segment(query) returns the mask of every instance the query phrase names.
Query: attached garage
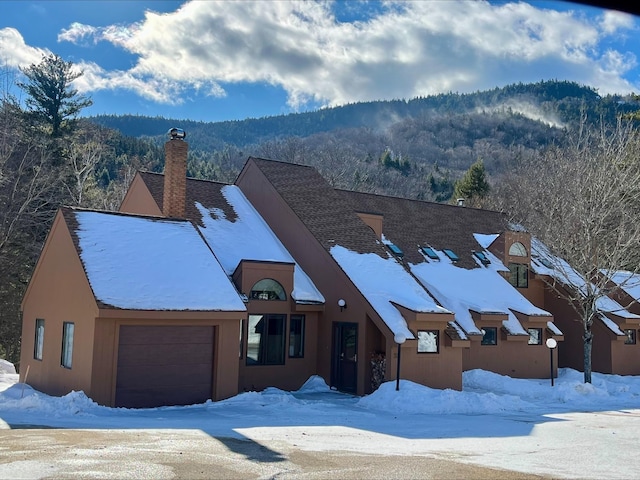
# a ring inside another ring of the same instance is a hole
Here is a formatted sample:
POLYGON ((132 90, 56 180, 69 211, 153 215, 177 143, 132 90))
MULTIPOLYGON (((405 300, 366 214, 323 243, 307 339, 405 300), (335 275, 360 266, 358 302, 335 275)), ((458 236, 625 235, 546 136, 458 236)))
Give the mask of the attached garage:
POLYGON ((118 355, 115 400, 115 407, 144 408, 171 405, 186 405, 202 403, 211 398, 213 393, 215 326, 153 326, 121 325, 119 329, 118 355))

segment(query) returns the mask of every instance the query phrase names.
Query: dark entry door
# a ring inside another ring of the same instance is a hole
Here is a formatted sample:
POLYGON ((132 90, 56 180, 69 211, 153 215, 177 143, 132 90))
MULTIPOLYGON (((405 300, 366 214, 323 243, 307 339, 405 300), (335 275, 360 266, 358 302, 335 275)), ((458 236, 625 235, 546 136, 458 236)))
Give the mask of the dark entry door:
POLYGON ((341 391, 351 393, 356 393, 357 389, 357 353, 358 323, 350 323, 334 322, 333 343, 333 356, 332 383, 334 387, 341 391))

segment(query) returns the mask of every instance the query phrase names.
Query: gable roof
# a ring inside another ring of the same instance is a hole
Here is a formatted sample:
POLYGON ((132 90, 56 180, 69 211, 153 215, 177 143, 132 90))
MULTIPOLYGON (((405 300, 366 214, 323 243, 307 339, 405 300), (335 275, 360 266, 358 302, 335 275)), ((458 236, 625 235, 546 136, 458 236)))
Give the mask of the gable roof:
POLYGON ((245 306, 235 288, 198 232, 190 222, 66 207, 61 210, 99 308, 113 308, 133 310, 209 311, 246 311, 245 306))
MULTIPOLYGON (((574 269, 565 260, 554 255, 550 252, 546 245, 536 238, 532 236, 531 243, 531 262, 532 270, 537 274, 550 277, 579 294, 583 294, 587 288, 588 282, 574 269)), ((625 334, 615 322, 605 315, 612 314, 625 319, 639 320, 640 316, 630 312, 621 305, 615 300, 606 295, 601 295, 596 300, 596 307, 599 313, 598 318, 615 334, 619 336, 624 336, 625 334)), ((596 289, 595 285, 591 284, 591 288, 596 289)))
MULTIPOLYGON (((216 182, 187 178, 186 189, 186 203, 185 214, 188 220, 194 223, 214 253, 227 275, 231 276, 242 260, 249 260, 269 262, 285 262, 294 264, 294 288, 290 295, 297 303, 324 303, 324 298, 307 274, 301 268, 237 186, 216 182)), ((140 174, 157 204, 162 206, 164 175, 145 172, 140 174)))
POLYGON ((485 249, 497 236, 509 228, 506 217, 499 212, 394 197, 340 190, 341 195, 348 199, 358 212, 382 215, 384 241, 393 243, 403 251, 403 262, 407 268, 445 308, 455 313, 456 320, 468 334, 481 334, 480 328, 474 322, 470 312, 503 314, 508 317, 502 324, 510 335, 529 335, 514 313, 518 312, 529 316, 552 317, 550 313, 535 306, 505 279, 499 272, 509 272, 501 260, 485 249), (420 251, 420 247, 430 247, 438 259, 430 259, 420 251), (490 262, 485 266, 472 252, 482 252, 490 262), (460 258, 454 262, 444 253, 444 249, 451 249, 460 258))
POLYGON ((383 246, 378 242, 374 234, 355 213, 349 202, 333 188, 326 181, 315 168, 301 165, 250 157, 249 161, 253 162, 274 187, 278 193, 324 248, 328 251, 337 243, 350 250, 359 253, 374 253, 386 257, 387 253, 383 246))
MULTIPOLYGON (((608 278, 619 287, 636 302, 640 302, 640 273, 636 273, 628 271, 617 271, 608 274, 608 278)), ((602 273, 607 274, 607 271, 602 273)))
POLYGON ((336 191, 348 201, 352 209, 358 212, 383 215, 383 235, 403 250, 405 261, 415 263, 425 261, 419 250, 420 246, 429 246, 438 250, 450 249, 460 257, 456 264, 466 269, 479 267, 471 252, 483 249, 477 241, 473 234, 498 234, 507 230, 508 224, 505 215, 499 212, 381 195, 342 190, 336 191))
POLYGON ((406 269, 390 254, 368 226, 359 218, 349 201, 329 185, 323 177, 312 167, 250 157, 249 161, 255 164, 320 244, 326 249, 394 335, 399 333, 410 339, 414 338, 396 304, 416 312, 425 313, 451 313, 436 302, 406 269))

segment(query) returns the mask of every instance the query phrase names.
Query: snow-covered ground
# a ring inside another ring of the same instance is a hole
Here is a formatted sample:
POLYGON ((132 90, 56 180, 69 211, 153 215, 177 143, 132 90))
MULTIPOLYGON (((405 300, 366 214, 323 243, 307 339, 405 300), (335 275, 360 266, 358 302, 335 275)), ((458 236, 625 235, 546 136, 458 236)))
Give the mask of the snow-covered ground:
POLYGON ((331 391, 321 377, 313 377, 297 392, 288 392, 272 388, 259 392, 246 392, 224 401, 189 406, 142 409, 107 408, 98 405, 81 392, 73 392, 62 397, 51 397, 20 383, 10 363, 0 360, 0 429, 30 425, 76 429, 132 429, 177 432, 199 430, 213 436, 247 439, 266 445, 273 441, 295 444, 297 448, 312 451, 342 450, 347 452, 394 455, 428 455, 479 465, 552 476, 556 478, 640 478, 640 462, 637 454, 640 444, 640 377, 593 374, 593 384, 583 384, 582 373, 562 368, 553 388, 548 380, 513 379, 481 370, 465 372, 463 391, 435 390, 403 380, 397 392, 394 382, 385 383, 373 394, 360 398, 331 391))

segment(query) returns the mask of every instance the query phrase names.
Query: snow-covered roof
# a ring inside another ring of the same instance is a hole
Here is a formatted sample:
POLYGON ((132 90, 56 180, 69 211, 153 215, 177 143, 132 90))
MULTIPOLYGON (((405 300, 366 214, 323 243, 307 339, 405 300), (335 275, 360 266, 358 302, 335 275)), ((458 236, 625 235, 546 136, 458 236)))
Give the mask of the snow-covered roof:
POLYGON ((221 188, 221 192, 226 200, 232 207, 237 217, 230 221, 221 209, 215 208, 208 209, 196 201, 196 207, 202 216, 202 226, 198 227, 228 276, 232 275, 239 264, 242 260, 271 261, 285 262, 294 264, 294 289, 291 295, 294 300, 301 303, 324 303, 325 299, 309 277, 296 262, 265 221, 243 194, 239 187, 232 185, 226 185, 221 188))
POLYGON ((232 283, 194 227, 190 222, 89 211, 68 210, 78 224, 74 231, 77 236, 79 254, 96 300, 110 306, 123 309, 142 310, 245 311, 245 306, 232 283))
POLYGON ((636 273, 627 271, 616 271, 618 272, 609 273, 608 277, 632 298, 637 301, 640 301, 640 273, 636 273))
MULTIPOLYGON (((528 334, 515 316, 514 311, 530 316, 551 316, 550 313, 535 306, 515 289, 499 272, 508 270, 500 260, 489 251, 483 250, 484 255, 491 262, 485 266, 477 259, 480 268, 468 269, 458 267, 441 251, 432 249, 440 260, 430 260, 426 258, 422 263, 409 265, 411 271, 436 299, 446 308, 454 312, 456 320, 468 334, 481 334, 480 330, 473 320, 470 311, 481 313, 495 313, 507 315, 507 320, 502 322, 508 332, 515 335, 523 335, 528 334)), ((488 245, 494 241, 482 242, 493 236, 484 235, 476 236, 480 245, 488 245)))
POLYGON ((391 301, 415 312, 426 313, 452 313, 436 303, 418 282, 392 257, 384 258, 374 253, 359 253, 351 251, 337 244, 329 250, 332 256, 394 334, 402 334, 408 339, 414 338, 399 310, 392 305, 391 301))
MULTIPOLYGON (((532 270, 537 274, 549 276, 562 284, 572 288, 577 292, 585 294, 588 285, 587 281, 573 268, 563 259, 552 254, 547 247, 541 241, 532 236, 531 241, 532 256, 531 261, 532 270)), ((623 318, 632 319, 639 319, 640 317, 628 311, 616 301, 605 295, 601 295, 596 300, 596 306, 598 310, 603 313, 611 313, 623 318)), ((617 334, 622 334, 616 324, 605 317, 601 316, 606 325, 610 328, 617 334)), ((597 287, 591 283, 591 289, 597 292, 597 287)))

